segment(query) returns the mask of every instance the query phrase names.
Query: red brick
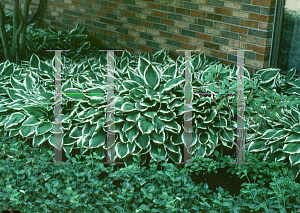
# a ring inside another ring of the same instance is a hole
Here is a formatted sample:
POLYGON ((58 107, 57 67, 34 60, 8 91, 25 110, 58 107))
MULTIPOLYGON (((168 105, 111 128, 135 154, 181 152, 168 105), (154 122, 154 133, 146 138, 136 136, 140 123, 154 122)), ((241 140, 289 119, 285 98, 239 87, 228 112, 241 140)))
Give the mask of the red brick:
POLYGON ((212 55, 214 56, 218 56, 216 57, 227 59, 227 55, 228 54, 224 53, 218 51, 212 50, 212 55))
POLYGON ((188 44, 184 43, 181 43, 181 48, 191 50, 195 50, 195 46, 193 45, 188 44))
POLYGON ((248 43, 247 45, 247 49, 253 49, 253 51, 259 53, 266 54, 270 53, 270 47, 263 47, 251 44, 248 43))
POLYGON ((152 49, 151 47, 147 47, 142 45, 140 45, 140 50, 142 51, 149 52, 151 54, 153 50, 152 49))
POLYGON ((155 11, 155 16, 167 18, 167 13, 159 11, 155 11))
POLYGON ((188 42, 188 38, 184 36, 174 35, 174 40, 181 41, 182 42, 186 42, 187 43, 188 42))
POLYGON ((126 40, 129 41, 127 40, 133 41, 134 40, 132 36, 122 34, 122 39, 126 40))
POLYGON ((205 18, 205 12, 203 12, 191 10, 191 15, 192 17, 196 17, 205 18))
POLYGON ((107 6, 117 8, 117 4, 116 3, 108 2, 107 1, 107 6))
POLYGON ((161 10, 161 5, 152 3, 148 3, 148 7, 151 8, 159 10, 161 10))
POLYGON ((60 3, 56 2, 51 2, 51 5, 64 8, 67 8, 67 5, 65 4, 60 3))
MULTIPOLYGON (((81 2, 75 1, 74 0, 72 1, 73 5, 80 6, 81 6, 81 2)), ((66 7, 68 6, 66 5, 65 5, 66 7)))
POLYGON ((247 28, 235 26, 231 26, 231 27, 230 31, 235 32, 244 33, 242 34, 247 34, 247 28))
POLYGON ((252 0, 252 5, 258 5, 268 7, 275 7, 276 1, 277 0, 252 0))
POLYGON ((162 24, 166 24, 169 25, 174 26, 174 21, 172 20, 165 19, 161 18, 161 22, 162 24))
POLYGON ((209 41, 211 41, 211 35, 207 35, 202 33, 197 33, 197 38, 209 41))
POLYGON ((168 7, 168 11, 174 13, 175 11, 175 7, 169 6, 168 7))
POLYGON ((220 8, 216 7, 215 9, 215 13, 222 14, 226 15, 231 16, 231 10, 229 9, 220 8))
POLYGON ((209 42, 204 42, 204 47, 211 49, 219 50, 219 47, 220 45, 209 42))
POLYGON ((141 21, 141 25, 144 26, 148 27, 153 28, 153 23, 144 21, 141 21))
POLYGON ((256 60, 263 61, 268 61, 269 59, 270 54, 260 54, 256 53, 256 60))
POLYGON ((163 37, 169 38, 172 39, 173 38, 173 34, 172 33, 168 33, 163 31, 158 31, 160 32, 160 36, 163 37))
POLYGON ((274 18, 274 16, 269 16, 265 15, 255 14, 251 13, 250 15, 250 19, 255 20, 261 21, 264 22, 273 22, 274 18))
POLYGON ((95 5, 96 1, 97 0, 85 0, 90 3, 94 3, 95 5))
POLYGON ((126 11, 123 11, 123 14, 124 16, 135 17, 135 13, 126 11))
POLYGON ((112 0, 112 1, 120 3, 123 3, 123 0, 112 0))

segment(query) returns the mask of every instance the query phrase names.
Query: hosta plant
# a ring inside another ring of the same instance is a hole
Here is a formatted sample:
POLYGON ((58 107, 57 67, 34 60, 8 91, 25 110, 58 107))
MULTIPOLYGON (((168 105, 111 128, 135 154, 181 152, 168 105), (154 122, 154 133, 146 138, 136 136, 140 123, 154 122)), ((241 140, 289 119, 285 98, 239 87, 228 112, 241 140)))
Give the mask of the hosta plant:
MULTIPOLYGON (((125 50, 120 58, 116 58, 115 75, 115 111, 116 157, 123 159, 126 165, 132 164, 134 155, 141 154, 143 164, 148 155, 156 161, 155 155, 162 155, 174 162, 181 162, 182 154, 184 127, 184 76, 185 62, 182 56, 175 61, 169 58, 165 50, 161 50, 152 56, 145 54, 138 56, 133 56, 125 50), (159 148, 163 151, 158 153, 159 148)), ((39 146, 45 142, 53 146, 53 102, 54 60, 42 62, 35 54, 28 63, 24 62, 21 68, 7 62, 0 65, 2 83, 0 108, 1 112, 0 125, 4 127, 11 137, 19 137, 24 141, 32 139, 32 146, 39 146)), ((99 60, 91 59, 75 63, 62 56, 64 68, 62 74, 63 82, 62 89, 63 93, 79 93, 83 95, 66 95, 63 99, 63 150, 68 154, 74 149, 81 149, 82 154, 94 148, 101 157, 105 157, 107 125, 106 108, 106 90, 107 64, 105 54, 100 56, 99 60), (85 93, 102 93, 103 95, 89 95, 85 93)), ((191 64, 192 82, 194 94, 192 109, 193 113, 193 140, 187 145, 192 147, 192 155, 210 156, 215 148, 220 145, 231 147, 235 145, 235 121, 237 97, 232 95, 214 97, 213 93, 220 92, 235 92, 237 80, 237 66, 224 67, 222 64, 209 62, 203 53, 192 57, 191 64), (211 96, 197 95, 196 92, 207 93, 211 96)), ((255 121, 248 119, 245 124, 245 129, 250 132, 245 141, 257 139, 256 135, 261 136, 266 129, 266 124, 257 123, 258 119, 267 116, 274 117, 274 113, 280 113, 281 109, 288 109, 298 105, 299 101, 295 95, 299 94, 299 80, 292 80, 295 70, 291 70, 284 80, 280 79, 279 69, 259 70, 253 77, 245 69, 245 85, 246 103, 250 105, 245 111, 246 116, 256 117, 255 121), (283 108, 276 108, 271 114, 263 114, 264 104, 269 103, 274 104, 281 104, 283 108), (261 100, 265 90, 273 90, 272 97, 261 100), (287 96, 276 95, 284 92, 287 96), (285 106, 287 100, 293 100, 285 106)))

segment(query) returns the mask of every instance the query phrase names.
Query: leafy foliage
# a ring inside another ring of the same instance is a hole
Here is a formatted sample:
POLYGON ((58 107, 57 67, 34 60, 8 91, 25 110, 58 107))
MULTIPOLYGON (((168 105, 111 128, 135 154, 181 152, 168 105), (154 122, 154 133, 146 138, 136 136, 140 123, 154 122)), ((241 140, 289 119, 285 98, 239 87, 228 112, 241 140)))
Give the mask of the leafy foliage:
MULTIPOLYGON (((222 212, 278 211, 299 209, 299 185, 294 180, 298 173, 297 147, 299 142, 299 79, 295 79, 295 69, 290 69, 286 76, 280 74, 280 69, 263 69, 251 76, 245 69, 246 119, 245 125, 247 161, 254 162, 254 165, 230 166, 227 172, 236 175, 242 180, 244 188, 238 196, 232 196, 225 187, 213 189, 211 184, 195 184, 191 177, 200 171, 215 172, 234 160, 228 156, 219 156, 215 149, 220 146, 232 148, 235 144, 232 140, 235 135, 235 111, 233 107, 237 102, 236 97, 215 95, 218 91, 235 93, 237 85, 237 66, 224 67, 221 63, 210 63, 203 54, 192 57, 191 66, 194 94, 192 109, 196 125, 193 130, 195 134, 192 143, 193 161, 202 163, 195 165, 175 166, 170 162, 181 161, 184 106, 183 102, 184 60, 182 56, 175 60, 168 57, 165 49, 153 55, 143 54, 137 57, 124 50, 122 57, 116 59, 116 110, 115 119, 117 136, 116 140, 117 156, 126 162, 126 167, 116 170, 114 164, 106 168, 100 162, 105 156, 106 119, 105 115, 106 99, 100 96, 67 96, 63 106, 64 149, 72 165, 44 164, 54 158, 51 141, 53 114, 53 60, 42 61, 36 54, 31 54, 30 61, 25 62, 20 66, 7 62, 0 64, 0 123, 3 139, 1 144, 0 201, 2 208, 12 208, 27 212, 32 211, 38 212, 47 211, 61 212, 96 211, 101 208, 105 212, 140 212, 144 211, 169 212, 213 211, 222 212), (82 154, 74 158, 69 155, 74 145, 83 150, 82 154), (207 97, 197 95, 195 91, 214 94, 207 97), (144 166, 147 152, 151 156, 149 165, 144 166), (92 155, 83 156, 87 149, 93 150, 92 155), (290 167, 282 160, 290 158, 290 167), (25 142, 31 140, 33 146, 28 146, 25 142)), ((62 56, 63 72, 63 92, 81 93, 86 92, 104 93, 107 73, 105 55, 100 55, 99 60, 92 58, 75 61, 62 56)))

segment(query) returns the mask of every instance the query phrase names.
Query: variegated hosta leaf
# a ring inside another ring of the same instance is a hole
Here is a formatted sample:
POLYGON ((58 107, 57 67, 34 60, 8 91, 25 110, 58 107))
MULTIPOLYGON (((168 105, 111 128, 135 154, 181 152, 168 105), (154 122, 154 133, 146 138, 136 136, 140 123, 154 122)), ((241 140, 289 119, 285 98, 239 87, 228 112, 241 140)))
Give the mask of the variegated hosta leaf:
POLYGON ((138 125, 139 129, 142 133, 143 134, 149 134, 154 130, 154 126, 153 126, 151 121, 149 121, 146 117, 142 116, 141 117, 138 122, 138 125))
POLYGON ((5 124, 4 126, 6 131, 7 128, 8 130, 8 128, 21 123, 25 118, 25 115, 19 112, 17 112, 12 114, 11 114, 8 120, 5 124))
POLYGON ((115 148, 117 156, 122 159, 123 158, 127 155, 129 154, 129 148, 127 143, 124 143, 120 142, 116 144, 115 148))
POLYGON ((37 125, 37 128, 36 135, 40 135, 45 134, 45 133, 50 131, 52 129, 53 125, 51 122, 48 122, 44 121, 40 123, 37 125))
POLYGON ((36 130, 34 129, 36 129, 35 126, 23 126, 23 128, 22 126, 20 130, 19 130, 21 135, 22 135, 23 138, 27 137, 35 133, 36 130))

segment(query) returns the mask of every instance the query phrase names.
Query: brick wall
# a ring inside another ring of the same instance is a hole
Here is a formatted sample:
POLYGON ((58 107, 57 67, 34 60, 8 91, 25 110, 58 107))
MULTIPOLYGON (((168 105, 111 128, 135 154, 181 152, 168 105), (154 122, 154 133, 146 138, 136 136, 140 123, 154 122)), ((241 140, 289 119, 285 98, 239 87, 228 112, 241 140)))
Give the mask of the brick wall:
MULTIPOLYGON (((93 36, 106 49, 125 49, 135 54, 146 51, 152 53, 164 48, 170 51, 172 57, 182 56, 184 52, 176 52, 176 49, 196 49, 206 54, 209 58, 218 60, 224 64, 237 63, 236 52, 228 50, 234 48, 253 49, 253 52, 245 52, 245 67, 252 73, 262 68, 268 68, 273 28, 276 0, 184 0, 180 1, 168 0, 110 0, 106 1, 100 0, 47 0, 46 6, 40 20, 42 20, 41 27, 53 27, 59 30, 71 30, 77 22, 86 28, 89 35, 93 36)), ((37 10, 38 0, 33 0, 30 9, 30 14, 37 10)), ((12 9, 13 2, 4 0, 5 11, 12 9)))

